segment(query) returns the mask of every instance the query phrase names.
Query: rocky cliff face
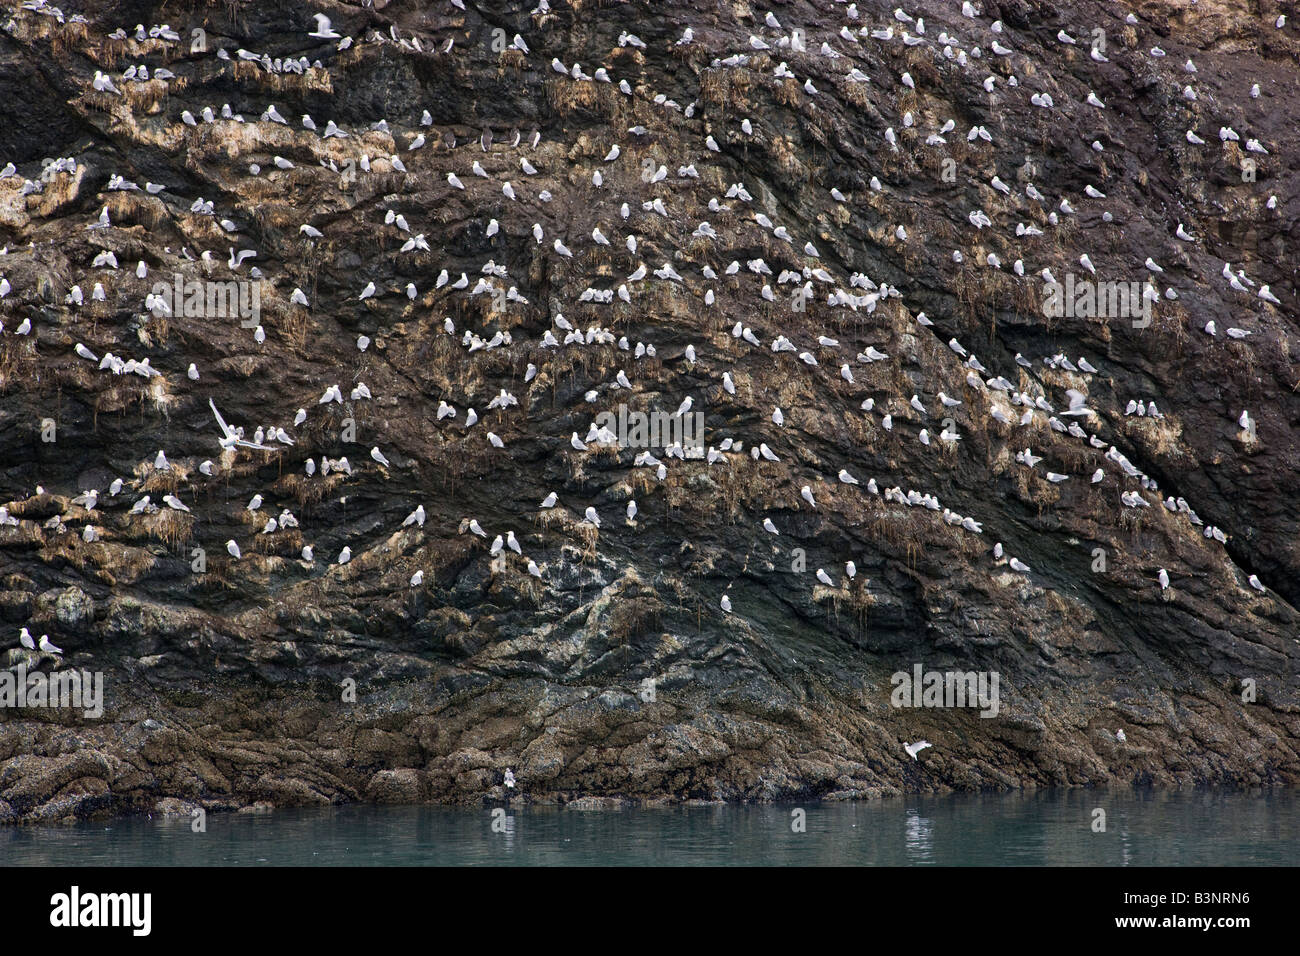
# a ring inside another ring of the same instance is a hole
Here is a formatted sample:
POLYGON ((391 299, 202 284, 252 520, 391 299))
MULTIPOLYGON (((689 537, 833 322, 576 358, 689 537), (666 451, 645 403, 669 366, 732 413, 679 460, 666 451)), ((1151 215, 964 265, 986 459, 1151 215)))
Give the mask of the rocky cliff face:
POLYGON ((501 798, 507 768, 526 799, 780 799, 1054 785, 1295 783, 1300 543, 1296 273, 1300 41, 1293 4, 992 2, 967 17, 955 2, 861 3, 805 2, 747 3, 321 3, 333 29, 316 27, 311 4, 88 2, 11 8, 0 41, 0 191, 0 613, 9 668, 103 673, 103 716, 72 708, 0 707, 0 821, 43 821, 146 809, 501 798), (688 396, 705 424, 705 459, 606 442, 589 430, 602 411, 676 412, 688 396), (897 707, 891 675, 915 668, 998 676, 997 716, 969 707, 897 707), (1147 320, 1080 307, 1047 315, 1042 270, 1058 281, 1131 283, 1157 299, 1147 320), (261 282, 250 322, 155 291, 178 274, 188 283, 261 282), (248 444, 223 448, 209 399, 248 444), (58 654, 18 646, 21 627, 61 648, 58 654))

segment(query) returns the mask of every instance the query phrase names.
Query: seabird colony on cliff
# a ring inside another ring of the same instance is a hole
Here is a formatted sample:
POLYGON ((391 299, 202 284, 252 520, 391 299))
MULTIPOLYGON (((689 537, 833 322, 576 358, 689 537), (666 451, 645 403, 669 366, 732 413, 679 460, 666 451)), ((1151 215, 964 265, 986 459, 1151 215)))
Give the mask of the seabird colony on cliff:
MULTIPOLYGON (((358 129, 283 114, 276 102, 247 117, 222 104, 175 112, 175 125, 249 129, 246 141, 296 142, 313 137, 348 143, 346 173, 359 177, 417 172, 435 145, 455 157, 456 168, 434 182, 481 208, 485 236, 527 236, 586 286, 576 302, 534 307, 506 266, 492 259, 471 273, 448 263, 427 286, 390 287, 379 275, 356 277, 355 301, 414 300, 441 313, 457 297, 493 296, 501 307, 548 318, 531 336, 458 328, 447 314, 439 332, 460 344, 465 362, 498 349, 529 358, 524 386, 561 350, 611 345, 633 360, 583 397, 586 404, 637 389, 637 364, 657 356, 691 378, 676 414, 687 415, 698 398, 725 404, 737 391, 729 369, 709 361, 704 341, 667 356, 595 322, 583 328, 563 315, 619 303, 634 306, 656 284, 679 286, 698 309, 721 314, 720 299, 731 295, 754 317, 726 329, 741 347, 781 354, 787 376, 832 374, 863 394, 860 409, 882 441, 928 445, 937 469, 961 452, 962 428, 994 427, 1027 435, 1015 462, 1052 484, 1074 486, 1123 510, 1162 505, 1222 545, 1227 533, 1205 525, 1185 499, 1168 497, 1119 446, 1097 434, 1106 417, 1088 404, 1093 384, 1109 385, 1101 359, 1060 353, 1003 367, 939 331, 944 319, 908 311, 917 336, 947 340, 923 390, 882 395, 873 368, 897 362, 880 340, 854 349, 825 334, 805 337, 761 303, 824 304, 823 316, 853 314, 869 338, 872 312, 889 299, 906 306, 909 290, 874 280, 760 206, 726 157, 764 133, 757 117, 730 116, 719 126, 696 117, 696 103, 681 104, 604 64, 569 64, 531 52, 547 45, 543 31, 514 34, 507 46, 564 84, 607 84, 636 105, 640 123, 608 132, 590 167, 571 161, 592 184, 583 199, 599 214, 591 233, 568 232, 546 214, 551 192, 531 185, 537 175, 566 176, 539 154, 540 132, 497 137, 489 127, 467 144, 436 128, 432 112, 358 129), (742 221, 734 245, 750 245, 764 233, 788 245, 797 267, 774 270, 763 258, 731 258, 713 222, 725 215, 742 221), (628 148, 668 127, 692 130, 693 148, 672 161, 635 167, 628 148), (698 254, 680 258, 641 239, 646 222, 670 215, 683 222, 698 254), (697 207, 686 185, 716 170, 729 185, 697 207), (1071 469, 1047 444, 1070 439, 1089 452, 1089 464, 1071 469), (602 262, 625 263, 621 275, 598 274, 588 256, 599 250, 602 262), (371 152, 374 130, 392 137, 393 151, 371 152)), ((756 18, 751 34, 713 60, 715 70, 742 70, 770 85, 792 79, 803 97, 826 99, 867 83, 867 50, 912 47, 944 70, 939 74, 982 90, 997 117, 1000 105, 1019 100, 1062 116, 1061 131, 1074 128, 1069 116, 1108 109, 1094 90, 1035 90, 1035 65, 1017 49, 1008 29, 966 1, 938 26, 897 8, 875 22, 843 0, 819 22, 793 22, 770 11, 756 18)), ((79 509, 54 519, 60 530, 82 524, 86 542, 106 533, 101 513, 111 509, 133 518, 167 509, 198 513, 211 506, 202 493, 246 454, 272 455, 312 480, 369 470, 384 478, 411 466, 402 453, 375 445, 366 460, 294 458, 295 435, 336 406, 418 397, 374 394, 364 381, 284 397, 281 406, 260 408, 257 428, 230 425, 209 396, 198 361, 154 366, 148 354, 116 355, 105 347, 77 341, 68 353, 105 376, 135 375, 207 398, 214 419, 211 458, 185 457, 176 489, 158 504, 135 492, 154 474, 177 466, 162 450, 102 492, 90 488, 74 499, 79 509)), ((1058 281, 1046 265, 1032 261, 1038 221, 1058 225, 1087 212, 1078 267, 1091 275, 1110 244, 1107 172, 1077 191, 1059 195, 1008 168, 989 179, 982 206, 965 210, 968 229, 951 261, 1010 273, 1026 283, 1058 281)), ((788 464, 785 505, 752 518, 774 541, 791 513, 842 495, 874 495, 976 536, 985 533, 981 516, 953 512, 930 490, 905 488, 883 476, 855 477, 848 461, 830 461, 817 472, 772 448, 798 422, 769 400, 771 426, 712 436, 702 468, 728 468, 737 457, 788 464)), ((105 191, 140 191, 163 200, 169 212, 211 217, 228 250, 167 250, 177 264, 196 261, 205 274, 276 281, 272 267, 221 199, 179 195, 180 186, 134 182, 114 172, 105 191)), ((367 44, 394 45, 417 56, 454 57, 456 41, 374 30, 356 41, 318 12, 294 56, 217 48, 207 55, 226 71, 243 62, 277 74, 329 73, 337 53, 367 44)), ((923 118, 897 104, 928 81, 909 71, 870 93, 889 125, 869 150, 897 154, 904 131, 916 129, 918 149, 942 150, 952 137, 988 159, 1002 132, 992 123, 960 128, 954 117, 923 131, 923 118)), ((166 24, 110 34, 143 57, 117 76, 95 70, 85 87, 107 97, 123 97, 123 89, 211 72, 202 55, 173 62, 177 74, 155 62, 190 42, 166 24)), ((149 266, 121 262, 104 249, 61 297, 70 310, 114 297, 166 315, 174 303, 141 289, 149 266)), ((1203 243, 1194 224, 1167 222, 1168 240, 1141 263, 1111 263, 1116 272, 1143 269, 1146 300, 1175 300, 1179 246, 1203 243)), ((410 222, 400 192, 372 202, 394 257, 439 252, 437 224, 410 222)), ((1236 297, 1238 325, 1223 330, 1224 337, 1247 341, 1278 301, 1272 291, 1225 261, 1220 278, 1236 297)), ((471 396, 446 395, 431 413, 441 425, 508 457, 510 429, 482 425, 471 396)), ((1155 69, 1177 77, 1185 102, 1200 100, 1196 64, 1174 62, 1157 46, 1134 52, 1094 43, 1087 56, 1097 64, 1148 58, 1155 69)), ((547 566, 526 555, 514 529, 487 529, 466 515, 458 531, 493 541, 490 553, 544 579, 547 566)), ((618 439, 593 419, 585 432, 530 437, 582 460, 618 439)), ((573 506, 593 532, 624 534, 585 502, 562 503, 556 490, 538 488, 538 511, 573 506)), ((1244 141, 1250 153, 1269 154, 1258 138, 1226 126, 1185 130, 1191 146, 1244 141)), ((663 481, 671 468, 688 468, 686 450, 677 442, 658 455, 643 450, 633 463, 663 481)), ((518 434, 529 432, 528 414, 506 387, 485 405, 518 434)), ((80 170, 75 159, 62 157, 20 187, 28 195, 80 170)), ((301 562, 316 574, 366 551, 367 540, 354 540, 318 569, 312 544, 302 546, 301 562)), ((331 224, 323 219, 298 227, 299 254, 330 240, 331 224)), ((998 542, 990 548, 990 567, 1030 576, 1034 570, 998 542)), ((247 167, 247 177, 275 177, 294 171, 294 161, 277 154, 247 167)), ((873 174, 868 187, 897 213, 909 199, 904 187, 887 186, 873 174)), ((41 0, 28 0, 18 15, 85 24, 41 0)), ((1124 413, 1161 421, 1178 413, 1134 395, 1124 413)), ((932 240, 896 223, 881 239, 898 247, 932 240)), ((272 509, 258 535, 299 526, 291 511, 272 509)), ((40 335, 35 312, 0 332, 12 340, 40 335)), ((1231 412, 1242 442, 1254 441, 1254 422, 1247 410, 1231 412)), ((423 529, 424 505, 414 500, 399 528, 423 529)), ((323 309, 296 285, 287 296, 295 310, 323 309)), ((85 229, 111 234, 110 207, 105 203, 85 229)), ((831 200, 850 211, 865 200, 830 187, 831 200)), ((723 614, 745 614, 727 587, 717 601, 723 614)), ((261 347, 268 332, 259 324, 247 331, 249 350, 261 347)), ((1062 29, 1055 38, 1063 48, 1089 44, 1062 29)), ((0 298, 14 292, 0 254, 0 298)), ((255 513, 274 497, 266 488, 245 509, 255 513)), ((624 31, 619 47, 646 48, 640 37, 624 31)), ((673 43, 680 47, 701 41, 689 26, 673 43)), ((843 585, 820 567, 815 578, 827 589, 843 585)), ((408 567, 410 588, 423 586, 424 569, 408 567)), ((1173 576, 1162 566, 1152 577, 1166 590, 1173 576)), ((845 580, 857 577, 852 555, 843 555, 845 580)), ((245 560, 239 540, 225 547, 235 562, 245 560)), ((636 528, 636 501, 627 505, 625 527, 636 528)), ((532 22, 545 22, 549 0, 540 0, 532 22)), ((340 174, 340 165, 317 150, 320 165, 340 174)), ((1092 153, 1124 149, 1092 140, 1092 153)), ((1140 33, 1144 25, 1130 13, 1124 24, 1140 33)), ((0 525, 18 521, 0 506, 0 525)), ((59 653, 43 634, 40 649, 59 653)), ((0 177, 20 176, 11 162, 0 177)), ((908 744, 910 757, 930 744, 908 744)))

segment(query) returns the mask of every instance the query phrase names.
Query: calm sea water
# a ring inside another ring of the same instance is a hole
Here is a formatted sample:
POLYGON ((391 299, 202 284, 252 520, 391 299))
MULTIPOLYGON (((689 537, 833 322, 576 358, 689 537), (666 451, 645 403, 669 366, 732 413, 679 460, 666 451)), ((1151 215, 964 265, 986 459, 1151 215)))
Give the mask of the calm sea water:
POLYGON ((868 803, 582 811, 553 808, 475 809, 350 806, 321 810, 283 810, 261 815, 209 814, 206 833, 193 833, 189 821, 142 818, 51 828, 0 828, 0 865, 226 865, 237 866, 386 865, 1103 865, 1294 865, 1300 862, 1300 795, 1293 791, 1148 793, 1144 792, 1066 791, 1014 794, 898 798, 868 803), (1092 830, 1097 807, 1106 811, 1105 833, 1092 830), (805 831, 794 831, 799 809, 804 812, 805 831))

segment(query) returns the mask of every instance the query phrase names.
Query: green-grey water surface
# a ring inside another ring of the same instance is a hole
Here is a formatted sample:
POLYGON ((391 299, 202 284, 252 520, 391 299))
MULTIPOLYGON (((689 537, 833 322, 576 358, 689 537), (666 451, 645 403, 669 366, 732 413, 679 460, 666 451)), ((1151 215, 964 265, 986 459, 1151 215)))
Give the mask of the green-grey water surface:
POLYGON ((205 832, 194 832, 190 820, 146 816, 49 828, 0 828, 0 865, 416 866, 421 865, 889 865, 894 866, 1021 865, 1175 866, 1288 865, 1300 864, 1300 797, 1292 790, 1243 792, 1050 791, 1029 793, 901 797, 860 803, 741 806, 705 806, 587 811, 547 807, 461 809, 356 805, 322 809, 288 809, 259 814, 207 814, 205 832), (1098 809, 1105 811, 1105 832, 1095 829, 1098 809))

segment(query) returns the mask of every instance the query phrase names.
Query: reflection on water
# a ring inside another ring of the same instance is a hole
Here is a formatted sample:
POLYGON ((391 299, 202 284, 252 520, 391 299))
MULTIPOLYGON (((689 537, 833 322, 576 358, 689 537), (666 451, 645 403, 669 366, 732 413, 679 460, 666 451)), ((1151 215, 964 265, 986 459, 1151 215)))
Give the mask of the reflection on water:
POLYGON ((193 833, 189 821, 141 818, 54 828, 0 828, 0 863, 11 865, 1032 865, 1294 865, 1300 862, 1300 799, 1294 791, 1153 793, 1149 792, 1067 791, 1024 794, 917 796, 865 803, 805 804, 805 832, 792 828, 795 806, 718 806, 583 812, 556 808, 465 809, 352 806, 320 810, 283 810, 268 814, 208 814, 206 833, 193 833), (1105 810, 1105 832, 1095 832, 1096 809, 1105 810))
POLYGON ((907 862, 911 864, 933 863, 932 824, 930 820, 921 816, 916 810, 907 810, 905 846, 907 851, 907 862))

